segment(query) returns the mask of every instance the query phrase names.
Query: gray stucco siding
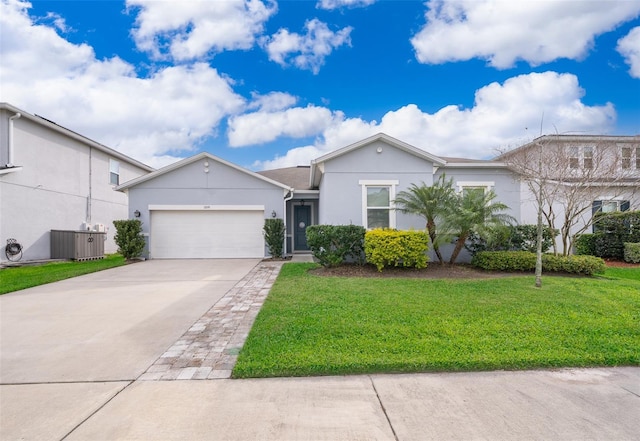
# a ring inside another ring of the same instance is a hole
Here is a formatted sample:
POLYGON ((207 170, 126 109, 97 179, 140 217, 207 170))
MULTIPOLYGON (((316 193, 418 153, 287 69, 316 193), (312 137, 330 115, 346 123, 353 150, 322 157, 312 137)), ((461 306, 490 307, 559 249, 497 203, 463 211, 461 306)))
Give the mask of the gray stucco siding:
POLYGON ((143 232, 149 234, 151 230, 151 217, 150 206, 169 206, 176 210, 183 206, 189 211, 194 206, 204 209, 217 209, 221 206, 228 208, 243 206, 264 206, 264 218, 271 218, 274 210, 277 218, 284 218, 284 199, 286 190, 252 175, 209 158, 203 158, 135 185, 128 189, 129 199, 129 217, 133 219, 135 210, 140 212, 139 219, 142 223, 143 232))
POLYGON ((140 183, 132 188, 165 189, 189 189, 208 188, 212 189, 221 188, 249 189, 262 188, 268 188, 273 189, 278 188, 282 193, 282 189, 257 177, 228 166, 211 159, 202 159, 140 183), (204 165, 205 161, 209 163, 208 167, 204 165), (208 173, 204 170, 208 168, 208 173))
MULTIPOLYGON (((431 176, 433 171, 433 164, 421 158, 392 146, 382 141, 377 141, 325 162, 325 174, 330 173, 357 173, 361 175, 368 173, 426 173, 426 175, 431 176), (380 147, 381 153, 377 152, 380 147)), ((427 181, 427 186, 431 183, 427 181)))
MULTIPOLYGON (((320 188, 319 224, 348 224, 363 225, 363 210, 362 181, 397 181, 396 193, 405 190, 413 183, 431 185, 433 177, 433 164, 429 161, 399 149, 381 141, 377 141, 340 156, 327 160, 324 164, 324 172, 320 188)), ((422 223, 414 216, 396 213, 397 228, 423 228, 422 223)))
POLYGON ((521 218, 521 212, 520 208, 521 194, 520 182, 514 174, 508 170, 503 168, 481 168, 461 167, 453 168, 446 167, 438 170, 433 178, 436 180, 445 172, 447 179, 453 179, 454 189, 459 190, 459 184, 464 183, 483 183, 490 182, 494 184, 492 187, 497 196, 497 200, 505 204, 510 208, 509 212, 519 223, 521 218))

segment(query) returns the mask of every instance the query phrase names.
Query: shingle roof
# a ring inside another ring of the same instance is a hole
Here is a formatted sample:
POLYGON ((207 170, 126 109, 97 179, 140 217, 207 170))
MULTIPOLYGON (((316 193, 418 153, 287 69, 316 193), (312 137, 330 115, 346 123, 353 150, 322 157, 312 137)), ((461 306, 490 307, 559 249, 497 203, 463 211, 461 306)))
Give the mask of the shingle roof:
POLYGON ((310 166, 299 166, 295 167, 291 167, 256 172, 259 174, 270 179, 281 183, 298 190, 308 190, 312 188, 309 185, 309 180, 310 166))

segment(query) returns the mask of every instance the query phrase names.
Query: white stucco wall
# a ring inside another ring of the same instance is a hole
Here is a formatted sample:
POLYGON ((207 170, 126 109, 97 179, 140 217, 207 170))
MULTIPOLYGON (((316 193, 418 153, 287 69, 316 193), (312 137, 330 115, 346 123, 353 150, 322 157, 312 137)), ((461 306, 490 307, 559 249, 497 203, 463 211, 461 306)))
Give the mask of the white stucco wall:
MULTIPOLYGON (((80 230, 87 221, 92 224, 103 223, 108 229, 105 252, 112 253, 117 249, 113 239, 115 233, 112 220, 128 218, 128 199, 126 194, 114 191, 114 187, 109 182, 109 160, 112 156, 79 140, 67 136, 54 129, 23 116, 14 121, 14 164, 23 168, 19 171, 0 175, 0 245, 4 248, 7 238, 16 238, 23 246, 23 260, 49 259, 50 255, 50 229, 80 230)), ((121 181, 145 174, 147 170, 118 158, 112 157, 119 161, 121 181)), ((8 135, 4 129, 1 138, 0 150, 4 159, 8 148, 8 135)), ((0 113, 0 120, 5 121, 13 113, 3 109, 0 113)), ((0 259, 7 260, 2 251, 0 259)))

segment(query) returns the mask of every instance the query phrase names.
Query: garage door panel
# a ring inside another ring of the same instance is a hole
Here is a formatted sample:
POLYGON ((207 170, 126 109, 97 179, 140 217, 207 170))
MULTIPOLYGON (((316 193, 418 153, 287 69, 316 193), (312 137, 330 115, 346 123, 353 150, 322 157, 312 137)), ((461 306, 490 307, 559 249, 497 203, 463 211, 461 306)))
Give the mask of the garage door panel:
POLYGON ((264 242, 262 231, 264 220, 264 211, 258 211, 226 210, 224 211, 153 211, 151 217, 151 241, 150 252, 152 258, 227 258, 264 257, 264 242))

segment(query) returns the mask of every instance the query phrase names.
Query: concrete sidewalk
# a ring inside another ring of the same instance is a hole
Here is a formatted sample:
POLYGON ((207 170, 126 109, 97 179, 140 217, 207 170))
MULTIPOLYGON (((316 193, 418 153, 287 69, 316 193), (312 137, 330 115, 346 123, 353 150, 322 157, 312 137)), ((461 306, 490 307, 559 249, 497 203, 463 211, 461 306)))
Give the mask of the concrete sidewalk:
POLYGON ((640 427, 640 368, 626 368, 542 371, 429 374, 239 380, 140 381, 125 383, 54 384, 3 386, 1 400, 12 403, 2 412, 1 439, 127 440, 466 440, 477 439, 500 440, 637 440, 640 427), (33 408, 29 403, 37 396, 41 404, 33 408))

